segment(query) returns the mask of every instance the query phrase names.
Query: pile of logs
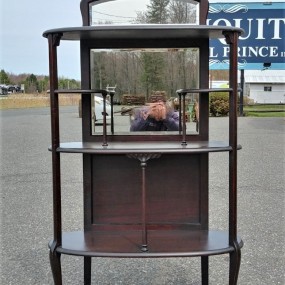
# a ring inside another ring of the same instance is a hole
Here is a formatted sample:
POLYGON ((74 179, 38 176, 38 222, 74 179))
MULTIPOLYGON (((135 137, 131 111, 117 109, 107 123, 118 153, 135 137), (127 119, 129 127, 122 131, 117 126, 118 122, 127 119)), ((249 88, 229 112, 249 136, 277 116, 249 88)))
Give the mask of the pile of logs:
POLYGON ((133 95, 126 94, 122 95, 122 100, 121 104, 124 105, 144 105, 145 103, 145 96, 143 95, 133 95))
POLYGON ((165 91, 153 91, 149 98, 148 102, 150 103, 159 102, 157 101, 162 101, 166 102, 167 100, 167 95, 165 91))

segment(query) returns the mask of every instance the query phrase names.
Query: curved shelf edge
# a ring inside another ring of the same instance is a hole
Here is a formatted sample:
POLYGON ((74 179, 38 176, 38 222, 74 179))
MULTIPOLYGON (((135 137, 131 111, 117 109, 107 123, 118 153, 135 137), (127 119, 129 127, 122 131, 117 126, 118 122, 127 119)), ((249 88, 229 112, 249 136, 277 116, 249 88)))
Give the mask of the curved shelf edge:
MULTIPOLYGON (((54 93, 63 94, 88 94, 86 95, 97 93, 106 94, 106 96, 109 92, 107 90, 101 89, 56 89, 55 88, 54 93)), ((233 88, 200 88, 198 89, 180 89, 175 92, 177 93, 185 94, 192 93, 202 93, 221 92, 232 92, 233 90, 233 88)), ((239 88, 238 89, 239 92, 243 90, 239 88)), ((50 91, 47 92, 50 93, 50 91)))
POLYGON ((173 38, 177 39, 182 38, 182 39, 213 38, 224 38, 223 32, 235 32, 241 34, 245 31, 240 28, 228 26, 214 26, 204 25, 182 24, 135 24, 127 25, 121 24, 123 25, 102 25, 88 26, 72 27, 52 29, 43 32, 43 37, 48 38, 49 35, 54 34, 60 34, 62 40, 90 40, 94 39, 98 41, 108 39, 120 40, 125 39, 137 41, 137 40, 149 38, 158 40, 164 38, 170 39, 173 38))
MULTIPOLYGON (((55 88, 54 93, 61 94, 83 94, 91 95, 89 94, 99 93, 105 95, 109 94, 108 93, 108 91, 103 89, 71 89, 56 89, 55 88)), ((50 92, 51 91, 47 92, 50 93, 50 92)))
MULTIPOLYGON (((195 142, 187 143, 187 145, 183 145, 179 142, 120 142, 114 142, 110 143, 106 146, 102 146, 102 143, 96 142, 77 142, 61 143, 59 147, 56 150, 56 152, 63 153, 78 153, 101 154, 119 154, 142 153, 158 153, 162 154, 167 153, 171 153, 175 154, 180 153, 199 153, 222 152, 228 152, 233 150, 232 146, 225 142, 211 141, 207 142, 201 141, 203 142, 195 142)), ((241 145, 237 145, 237 150, 241 149, 241 145)), ((51 146, 48 150, 52 151, 51 146)))
MULTIPOLYGON (((62 246, 57 246, 56 251, 62 254, 82 256, 99 257, 126 257, 143 258, 166 257, 191 257, 217 255, 229 253, 234 251, 234 247, 229 244, 229 237, 227 232, 220 231, 192 230, 158 231, 152 230, 148 230, 148 252, 141 252, 141 231, 134 231, 93 231, 87 232, 79 231, 77 232, 63 233, 62 240, 62 246)), ((240 249, 243 245, 243 242, 239 236, 237 239, 240 249)), ((48 245, 51 246, 52 242, 48 245)))
MULTIPOLYGON (((197 89, 180 89, 175 92, 179 94, 198 93, 205 93, 222 92, 231 92, 235 89, 231 88, 201 88, 197 89)), ((238 88, 237 91, 240 92, 243 90, 240 88, 238 88)))
POLYGON ((233 91, 233 88, 203 88, 199 89, 180 89, 175 92, 183 94, 192 93, 202 93, 219 92, 229 92, 233 91))

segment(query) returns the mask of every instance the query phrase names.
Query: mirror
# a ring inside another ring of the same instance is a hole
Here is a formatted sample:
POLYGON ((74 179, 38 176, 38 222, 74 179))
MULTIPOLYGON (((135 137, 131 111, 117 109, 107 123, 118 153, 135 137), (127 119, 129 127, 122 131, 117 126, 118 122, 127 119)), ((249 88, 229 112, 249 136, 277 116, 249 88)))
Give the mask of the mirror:
POLYGON ((150 0, 108 0, 99 0, 90 4, 90 25, 107 24, 134 24, 159 23, 163 24, 192 23, 196 23, 198 16, 196 8, 198 2, 194 0, 182 0, 160 1, 160 5, 159 9, 152 4, 150 0))
MULTIPOLYGON (((92 89, 107 89, 109 92, 106 102, 107 124, 107 134, 114 134, 151 134, 160 135, 165 133, 178 134, 181 129, 182 118, 183 106, 176 91, 185 88, 198 88, 199 76, 199 48, 181 48, 163 49, 127 49, 91 50, 90 54, 91 60, 91 77, 92 89), (156 116, 157 120, 153 120, 156 116)), ((185 101, 186 134, 198 134, 198 118, 199 94, 187 94, 185 101)), ((101 94, 95 94, 92 98, 92 108, 91 112, 92 116, 93 135, 102 134, 103 128, 103 99, 101 94)))
MULTIPOLYGON (((111 92, 106 101, 107 125, 107 134, 151 134, 155 135, 170 134, 178 134, 181 129, 182 116, 178 113, 183 111, 176 90, 184 88, 198 88, 199 76, 199 48, 182 48, 160 49, 118 49, 90 50, 91 72, 91 89, 106 89, 111 92), (132 126, 137 124, 147 123, 139 120, 149 118, 150 124, 147 128, 132 126), (153 121, 154 113, 160 113, 159 123, 153 121), (172 125, 161 125, 166 119, 172 122, 172 125)), ((194 23, 198 22, 197 5, 199 1, 195 0, 181 0, 161 1, 159 9, 151 0, 141 0, 137 1, 131 0, 97 0, 90 5, 90 25, 106 24, 110 25, 131 24, 169 24, 194 23)), ((187 94, 185 102, 185 110, 186 130, 187 134, 198 134, 198 116, 199 94, 187 94)), ((103 99, 101 94, 95 94, 92 98, 92 135, 100 135, 103 131, 103 99)))

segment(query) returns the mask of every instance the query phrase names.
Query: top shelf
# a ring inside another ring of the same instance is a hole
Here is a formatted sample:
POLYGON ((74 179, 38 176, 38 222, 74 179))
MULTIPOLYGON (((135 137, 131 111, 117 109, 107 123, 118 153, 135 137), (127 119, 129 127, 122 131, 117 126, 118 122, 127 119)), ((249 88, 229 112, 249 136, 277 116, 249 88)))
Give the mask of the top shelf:
POLYGON ((93 26, 71 27, 54 29, 48 30, 43 33, 43 36, 47 38, 51 34, 61 34, 61 40, 102 40, 140 40, 145 39, 150 40, 157 39, 155 40, 164 39, 173 39, 177 40, 182 39, 200 39, 219 38, 223 38, 225 32, 234 32, 243 33, 243 30, 240 28, 225 26, 192 25, 190 24, 135 24, 131 25, 97 25, 93 26))

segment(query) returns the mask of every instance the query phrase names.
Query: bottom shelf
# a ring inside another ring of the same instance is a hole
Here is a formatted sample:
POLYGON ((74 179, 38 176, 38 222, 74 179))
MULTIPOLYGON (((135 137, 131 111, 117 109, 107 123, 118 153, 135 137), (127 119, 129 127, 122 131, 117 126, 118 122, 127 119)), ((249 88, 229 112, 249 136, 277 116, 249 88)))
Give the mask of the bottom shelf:
MULTIPOLYGON (((177 257, 186 256, 190 257, 197 256, 207 256, 228 253, 234 251, 234 247, 229 245, 229 238, 227 232, 219 231, 191 230, 176 230, 172 231, 168 230, 148 230, 148 252, 141 252, 141 231, 131 230, 133 231, 89 231, 85 232, 81 231, 75 232, 63 233, 62 240, 62 246, 58 246, 56 251, 63 254, 96 257, 148 257, 177 257)), ((238 242, 240 249, 243 245, 242 241, 238 236, 238 242)))

